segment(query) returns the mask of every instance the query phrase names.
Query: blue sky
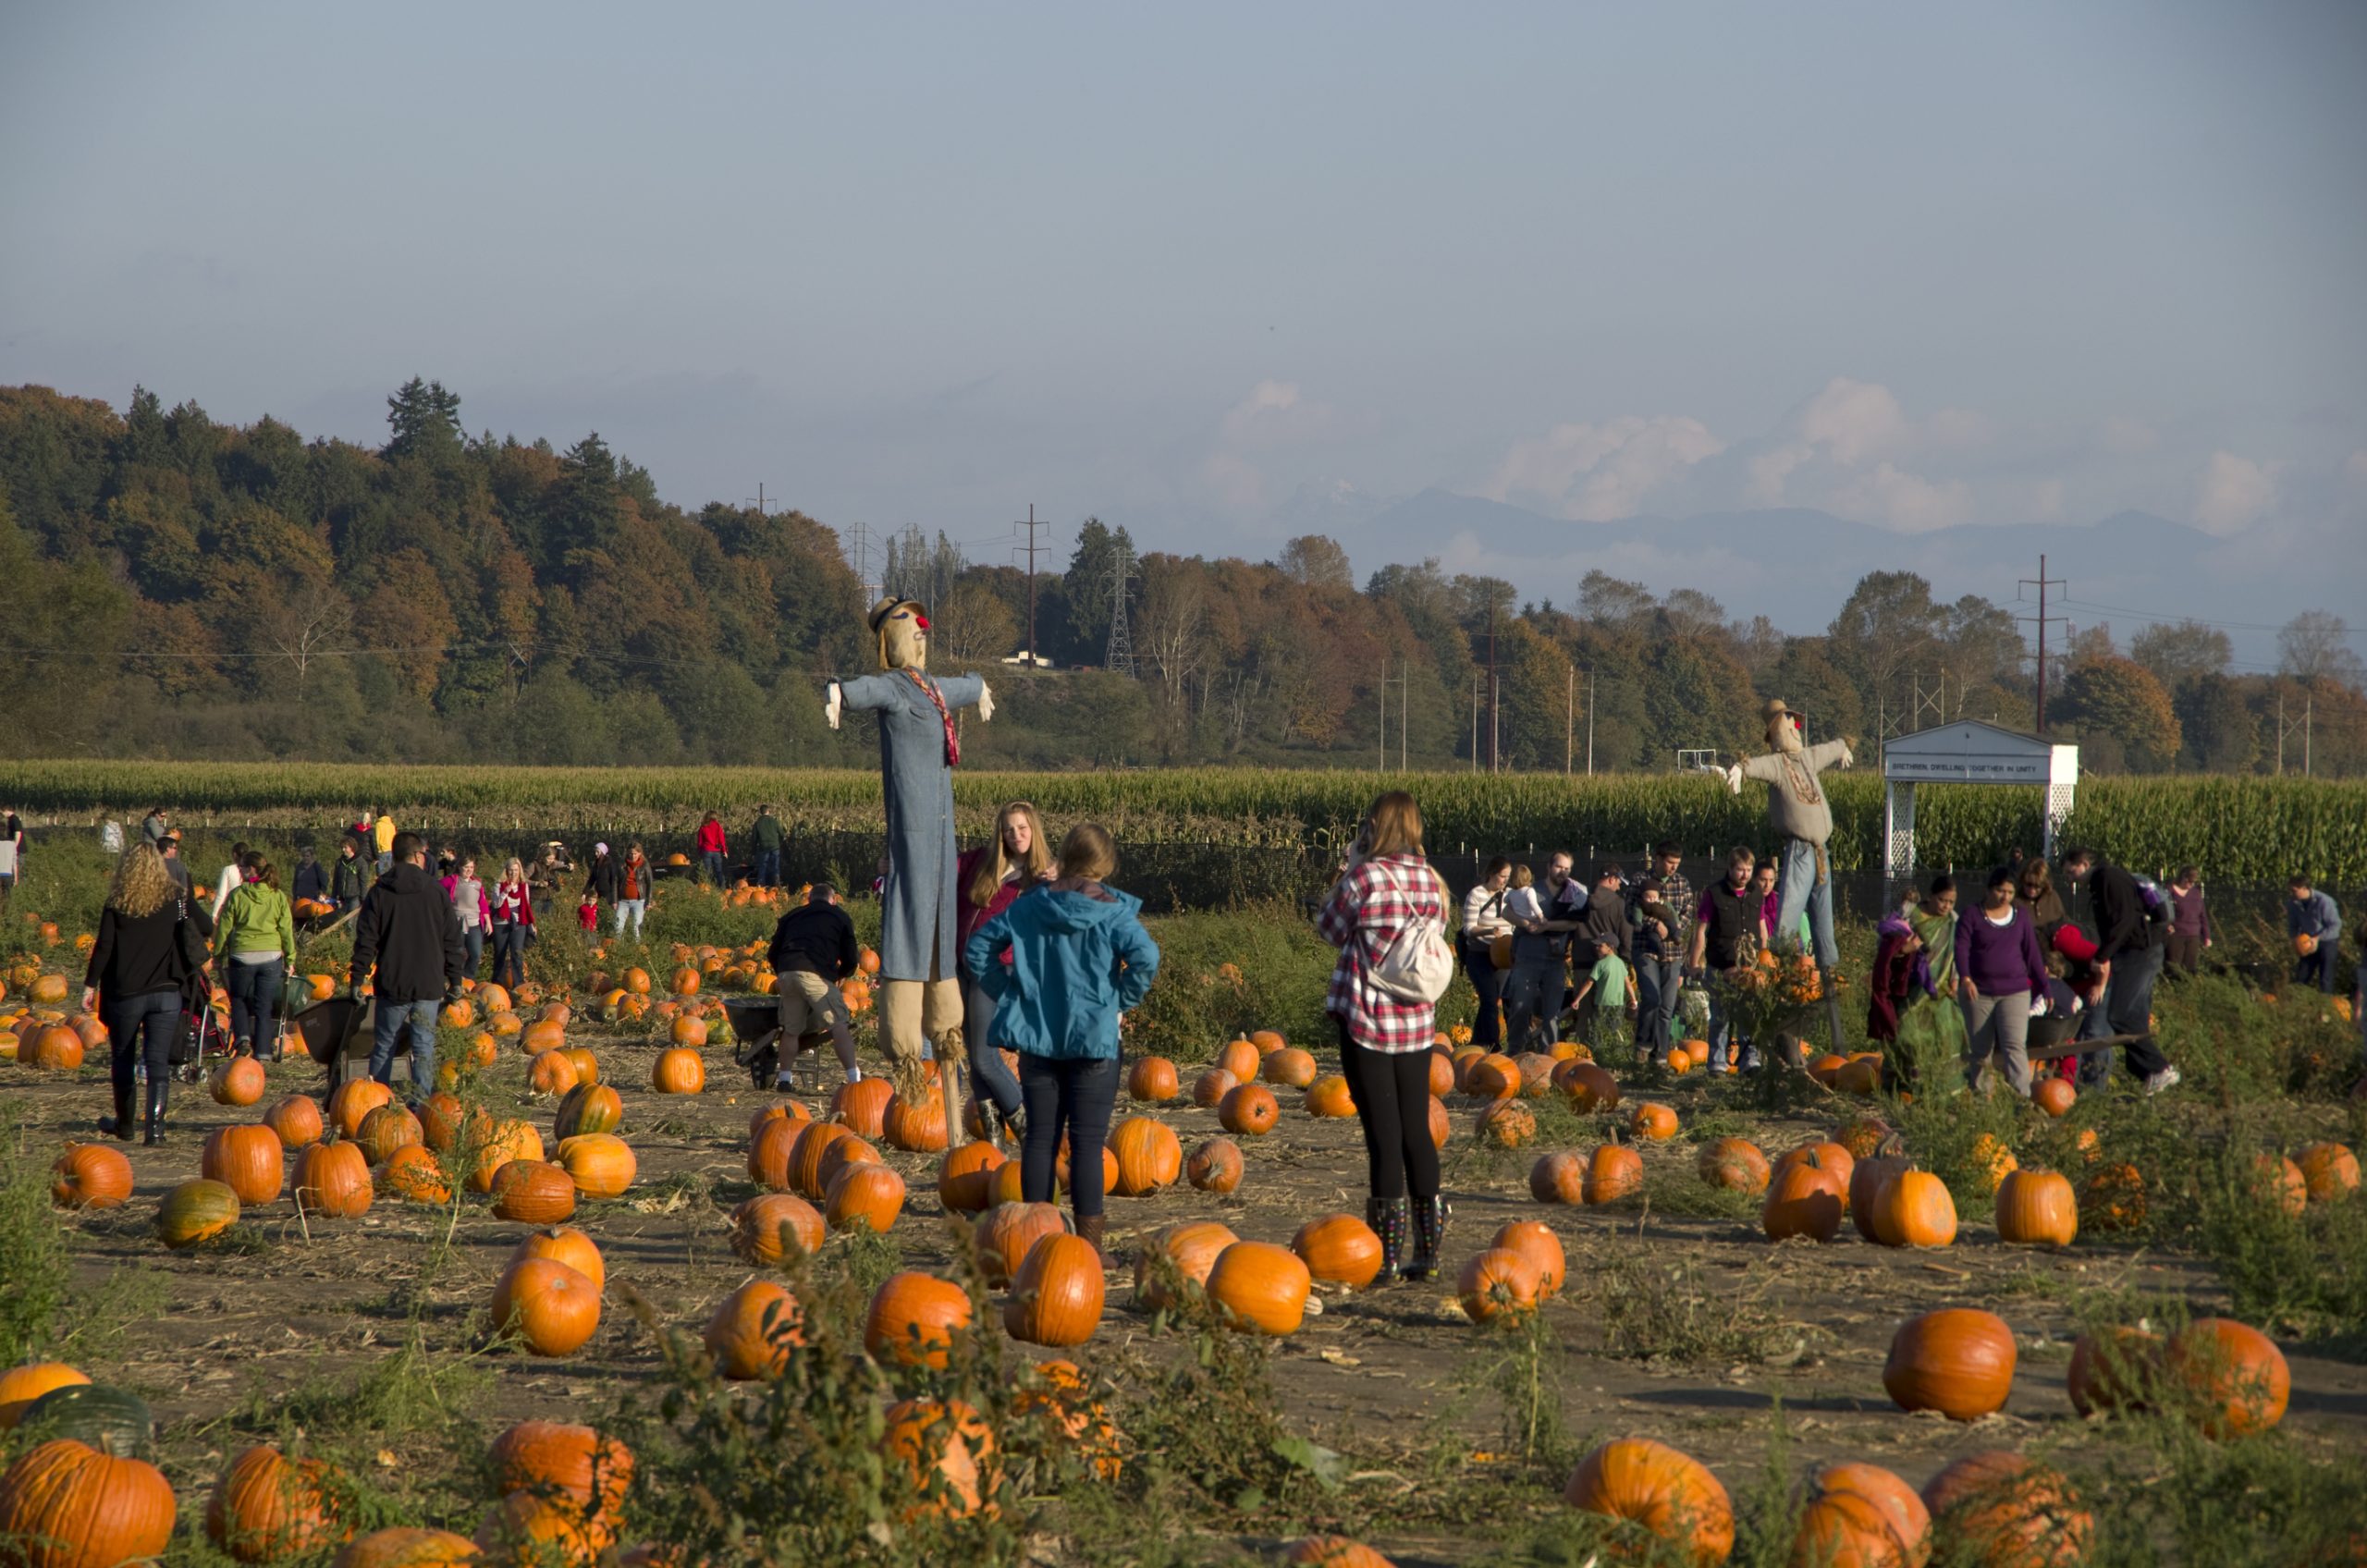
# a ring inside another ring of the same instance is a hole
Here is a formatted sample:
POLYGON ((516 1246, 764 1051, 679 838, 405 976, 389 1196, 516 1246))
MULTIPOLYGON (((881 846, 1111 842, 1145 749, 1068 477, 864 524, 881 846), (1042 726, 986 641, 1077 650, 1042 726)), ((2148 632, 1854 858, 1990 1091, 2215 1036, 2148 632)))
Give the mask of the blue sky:
POLYGON ((1265 553, 1282 533, 1439 485, 1572 520, 1807 505, 1906 532, 2154 510, 2289 570, 2367 547, 2367 6, 2267 4, 985 6, 6 6, 0 38, 0 375, 122 402, 136 381, 240 422, 268 411, 307 431, 379 440, 385 393, 415 373, 460 391, 470 427, 567 440, 595 427, 680 502, 778 496, 832 522, 943 528, 989 559, 1029 501, 1064 523, 1094 511, 1160 546, 1265 553))

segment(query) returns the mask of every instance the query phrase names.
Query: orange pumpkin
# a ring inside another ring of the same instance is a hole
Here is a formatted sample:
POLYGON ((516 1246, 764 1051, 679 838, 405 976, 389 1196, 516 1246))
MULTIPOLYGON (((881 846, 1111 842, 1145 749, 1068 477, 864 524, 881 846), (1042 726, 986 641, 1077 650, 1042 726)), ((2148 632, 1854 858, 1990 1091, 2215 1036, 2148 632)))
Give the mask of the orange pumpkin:
POLYGON ((2077 1087, 2068 1079, 2050 1076, 2040 1081, 2033 1088, 2031 1097, 2033 1102, 2051 1118, 2061 1118, 2072 1109, 2078 1098, 2077 1087))
POLYGON ((1894 1174, 1876 1193, 1872 1221, 1878 1243, 1894 1246, 1943 1247, 1954 1243, 1957 1229, 1957 1219, 1953 1199, 1945 1184, 1934 1174, 1911 1169, 1894 1174))
POLYGON ((1508 1248, 1491 1247, 1474 1256, 1463 1268, 1458 1281, 1458 1296, 1465 1313, 1474 1323, 1484 1323, 1501 1316, 1524 1316, 1536 1310, 1542 1293, 1539 1268, 1527 1254, 1508 1248))
POLYGON ((1237 1190, 1244 1175, 1245 1162, 1239 1147, 1228 1138, 1218 1137, 1206 1141, 1193 1151, 1186 1165, 1186 1178, 1195 1189, 1221 1195, 1237 1190))
POLYGON ((1845 1192, 1846 1209, 1856 1230, 1867 1241, 1878 1241, 1875 1226, 1876 1201, 1885 1182, 1910 1169, 1910 1162, 1902 1158, 1879 1156, 1854 1162, 1846 1178, 1845 1192))
POLYGON ((2274 1206, 2288 1216, 2298 1216, 2305 1211, 2309 1199, 2307 1180, 2297 1162, 2279 1155, 2262 1153, 2253 1159, 2254 1191, 2263 1201, 2274 1206))
POLYGON ((1217 1109, 1238 1084, 1238 1076, 1220 1066, 1207 1071, 1196 1077, 1193 1093, 1194 1104, 1204 1109, 1217 1109))
POLYGON ((560 1140, 556 1152, 558 1163, 582 1196, 606 1200, 620 1197, 637 1177, 637 1158, 626 1141, 608 1133, 580 1133, 560 1140))
POLYGON ((1586 1163, 1574 1152, 1558 1151, 1541 1156, 1532 1166, 1529 1176, 1529 1187, 1533 1197, 1539 1203, 1576 1205, 1585 1203, 1586 1163))
POLYGON ((387 1103, 393 1098, 392 1089, 369 1078, 354 1078, 344 1081, 331 1097, 328 1108, 329 1118, 343 1136, 350 1138, 358 1135, 363 1119, 369 1111, 387 1103))
POLYGON ((1014 1339, 1036 1344, 1065 1346, 1086 1342, 1098 1325, 1105 1301, 1105 1281, 1100 1256, 1092 1243, 1077 1236, 1058 1232, 1042 1237, 1030 1248, 1012 1284, 1012 1298, 1003 1314, 1006 1331, 1014 1339))
POLYGON ((394 1150, 377 1174, 388 1191, 400 1199, 430 1206, 439 1206, 450 1202, 452 1187, 435 1154, 423 1145, 414 1145, 394 1150))
POLYGON ((298 1150, 318 1141, 323 1133, 325 1124, 319 1105, 308 1096, 295 1095, 283 1098, 264 1114, 263 1123, 272 1129, 288 1150, 298 1150))
POLYGON ((1653 1102, 1644 1102, 1637 1105, 1630 1114, 1629 1126, 1631 1133, 1640 1140, 1652 1142, 1664 1141, 1674 1137, 1678 1130, 1678 1119, 1674 1109, 1665 1105, 1653 1102))
POLYGON ((992 1461, 995 1447, 992 1431, 973 1407, 960 1402, 911 1399, 893 1405, 886 1412, 886 1452, 904 1464, 914 1492, 926 1498, 910 1510, 911 1514, 965 1517, 992 1507, 989 1500, 997 1488, 992 1461))
POLYGON ((1216 1221, 1187 1221, 1163 1231, 1153 1246, 1141 1249, 1136 1257, 1135 1289, 1138 1304, 1154 1311, 1176 1305, 1178 1294, 1196 1294, 1204 1290, 1205 1283, 1219 1256, 1239 1239, 1229 1228, 1216 1221))
POLYGON ((787 1369, 792 1352, 803 1343, 802 1308, 790 1291, 771 1280, 756 1280, 742 1285, 717 1305, 705 1326, 703 1340, 719 1375, 728 1379, 743 1380, 778 1377, 787 1369))
POLYGON ((843 1165, 828 1184, 823 1212, 827 1223, 833 1231, 865 1226, 876 1233, 890 1231, 901 1210, 907 1194, 902 1177, 893 1170, 874 1161, 843 1165))
POLYGON ((1728 1137, 1703 1145, 1697 1158, 1697 1168, 1703 1181, 1711 1184, 1753 1196, 1763 1193, 1771 1182, 1772 1170, 1764 1153, 1746 1139, 1728 1137))
POLYGON ((2070 1245, 2078 1234, 2079 1218, 2077 1199, 2069 1182, 2058 1173, 2028 1168, 2006 1174, 1996 1194, 1994 1219, 2000 1239, 2009 1243, 2061 1247, 2070 1245))
POLYGON ((1535 1116, 1527 1108, 1515 1100, 1498 1100, 1487 1103, 1478 1114, 1475 1130, 1482 1141, 1505 1148, 1520 1147, 1534 1139, 1537 1130, 1535 1116))
POLYGON ((990 1205, 994 1172, 1006 1164, 1006 1158, 994 1144, 982 1141, 963 1145, 949 1151, 938 1165, 938 1197, 949 1212, 976 1214, 990 1205))
POLYGON ((2289 1367, 2281 1352, 2264 1334, 2232 1318, 2197 1318, 2170 1338, 2162 1360, 2170 1385, 2178 1390, 2201 1430, 2215 1439, 2263 1432, 2278 1425, 2287 1410, 2290 1390, 2289 1367))
POLYGON ((2359 1164, 2351 1150, 2340 1143, 2324 1142, 2306 1147, 2295 1160, 2303 1173, 2310 1200, 2325 1204, 2358 1192, 2361 1179, 2359 1164))
POLYGON ((209 1093, 215 1103, 234 1107, 251 1106, 259 1102, 266 1085, 266 1076, 263 1064, 252 1057, 236 1057, 217 1066, 208 1079, 209 1093))
POLYGON ((703 1091, 705 1074, 703 1060, 695 1050, 681 1047, 673 1047, 661 1052, 653 1065, 652 1087, 660 1094, 695 1095, 703 1091))
POLYGON ((1856 1498, 1871 1507, 1880 1529, 1866 1529, 1862 1519, 1834 1520, 1813 1532, 1805 1515, 1795 1550, 1795 1561, 1841 1564, 1854 1560, 1843 1554, 1853 1547, 1863 1568, 1921 1568, 1932 1550, 1930 1515, 1919 1495, 1895 1473, 1879 1465, 1853 1462, 1828 1466, 1811 1477, 1810 1495, 1816 1501, 1845 1496, 1856 1498))
POLYGON ((390 1102, 374 1109, 364 1116, 354 1140, 371 1164, 381 1164, 396 1149, 423 1143, 423 1128, 418 1118, 399 1102, 390 1102))
POLYGON ((177 1250, 208 1240, 227 1231, 238 1219, 239 1207, 236 1194, 225 1182, 202 1178, 182 1182, 166 1194, 159 1208, 155 1230, 166 1246, 177 1250))
POLYGON ((134 1177, 129 1159, 118 1150, 97 1144, 69 1144, 53 1164, 52 1200, 58 1207, 100 1209, 120 1207, 130 1194, 134 1177))
POLYGON ((1266 1083, 1278 1086, 1305 1089, 1318 1075, 1318 1066, 1312 1054, 1296 1047, 1282 1047, 1264 1057, 1259 1069, 1260 1075, 1266 1083))
POLYGON ((1974 1453, 1950 1464, 1929 1482, 1921 1492, 1937 1537, 1956 1542, 1959 1559, 2003 1568, 2067 1568, 2083 1559, 2094 1525, 2091 1516, 2080 1509, 2061 1476, 2014 1452, 1974 1453))
POLYGON ((974 1309, 968 1292, 956 1283, 925 1273, 907 1271, 889 1276, 875 1292, 865 1317, 865 1338, 866 1348, 875 1359, 945 1369, 954 1340, 970 1329, 974 1309))
POLYGON ((1304 1097, 1304 1106, 1310 1116, 1326 1119, 1347 1118, 1357 1114, 1351 1091, 1344 1076, 1332 1074, 1320 1077, 1309 1085, 1304 1097))
POLYGON ((1174 1062, 1163 1057, 1146 1057, 1136 1060, 1128 1071, 1128 1089, 1132 1097, 1152 1103, 1160 1103, 1175 1098, 1180 1091, 1180 1080, 1174 1062))
POLYGON ((316 1551, 351 1537, 352 1525, 341 1520, 337 1493, 331 1488, 329 1467, 317 1460, 290 1460, 276 1447, 266 1444, 246 1449, 225 1468, 210 1498, 206 1518, 206 1535, 213 1544, 239 1562, 252 1563, 316 1551))
POLYGON ((926 1153, 946 1149, 950 1139, 943 1092, 933 1084, 926 1095, 917 1100, 909 1100, 900 1095, 891 1096, 883 1116, 883 1139, 891 1146, 907 1152, 926 1153))
POLYGON ((1148 1117, 1134 1116, 1122 1121, 1109 1134, 1108 1146, 1117 1158, 1117 1177, 1110 1188, 1119 1196, 1146 1196, 1173 1183, 1182 1173, 1183 1155, 1178 1139, 1168 1126, 1148 1117))
POLYGON ((1466 1069, 1462 1083, 1463 1093, 1477 1098, 1499 1100, 1512 1098, 1519 1094, 1524 1081, 1521 1067, 1511 1058, 1499 1053, 1485 1053, 1466 1069))
POLYGON ((1607 1071, 1590 1060, 1570 1060, 1558 1064, 1552 1072, 1551 1084, 1567 1096, 1576 1109, 1585 1112, 1615 1109, 1620 1102, 1621 1093, 1616 1082, 1607 1071))
POLYGON ((1588 1205, 1600 1205, 1619 1201, 1641 1191, 1645 1173, 1640 1155, 1632 1147, 1612 1144, 1600 1145, 1588 1157, 1582 1195, 1588 1205))
POLYGON ((573 1063, 565 1053, 554 1049, 533 1058, 529 1072, 529 1087, 534 1094, 546 1096, 562 1096, 578 1085, 580 1076, 573 1063))
POLYGON ((1563 1500, 1574 1509, 1631 1523, 1667 1543, 1678 1557, 1703 1565, 1723 1563, 1732 1552, 1735 1530, 1731 1501, 1723 1487, 1705 1465, 1678 1451, 1649 1439, 1620 1439, 1600 1445, 1582 1460, 1565 1485, 1563 1500))
POLYGON ((1382 1266, 1383 1253, 1380 1239, 1364 1220, 1344 1213, 1321 1216, 1301 1226, 1290 1246, 1306 1265, 1312 1280, 1362 1289, 1371 1284, 1382 1266))
POLYGON ((378 1530, 351 1540, 336 1557, 331 1568, 456 1568, 479 1562, 479 1549, 469 1537, 434 1528, 394 1526, 378 1530))
POLYGON ((1517 1252, 1527 1257, 1538 1268, 1539 1300, 1558 1294, 1566 1277, 1566 1256, 1557 1234, 1548 1226, 1537 1220, 1512 1220, 1499 1228, 1490 1246, 1517 1252))
POLYGON ((1838 1232, 1843 1217, 1844 1193, 1843 1179, 1832 1170, 1810 1161, 1799 1161, 1778 1169, 1773 1174, 1762 1209, 1762 1230, 1772 1242, 1804 1236, 1820 1243, 1831 1242, 1838 1232))
POLYGON ((2018 1354, 2011 1329, 1995 1315, 1976 1309, 1948 1308, 1927 1313, 1902 1325, 1894 1336, 1883 1375, 1884 1388, 1896 1404, 1907 1411, 1936 1410, 1953 1420, 1971 1421, 2002 1409, 2010 1392, 2018 1354))
POLYGON ((1394 1568, 1394 1564, 1380 1553, 1359 1542, 1334 1535, 1318 1535, 1302 1539, 1285 1555, 1283 1562, 1294 1568, 1394 1568))
POLYGON ((2162 1378, 2163 1341, 2156 1335, 2132 1327, 2119 1326, 2078 1337, 2066 1376, 2067 1392, 2075 1409, 2082 1417, 2104 1412, 2139 1411, 2152 1407, 2162 1378))
POLYGON ((293 1197, 299 1208, 306 1213, 342 1219, 357 1218, 368 1211, 374 1198, 374 1189, 371 1171, 359 1145, 342 1141, 311 1145, 297 1154, 293 1180, 293 1197))
POLYGON ((830 1184, 844 1169, 854 1165, 881 1163, 877 1150, 860 1137, 851 1135, 831 1142, 824 1150, 816 1169, 822 1194, 826 1200, 830 1184))
POLYGON ((1004 1287, 1014 1278, 1028 1254, 1039 1240, 1067 1229, 1061 1211, 1054 1204, 1000 1203, 986 1211, 973 1228, 973 1243, 988 1284, 1004 1287))
POLYGON ((91 1379, 78 1369, 61 1362, 22 1364, 0 1372, 0 1432, 14 1428, 32 1404, 47 1393, 63 1387, 90 1385, 91 1379))
POLYGON ((57 1439, 29 1450, 0 1476, 0 1539, 9 1540, 9 1561, 20 1568, 105 1568, 162 1556, 172 1536, 177 1508, 171 1486, 155 1467, 137 1459, 120 1459, 70 1439, 57 1439))
POLYGON ((491 1305, 491 1319, 497 1332, 514 1332, 531 1354, 546 1357, 570 1354, 590 1340, 600 1325, 600 1288, 576 1269, 548 1258, 532 1257, 512 1263, 497 1281, 491 1305))
POLYGON ((624 1441, 584 1425, 530 1420, 512 1426, 493 1442, 487 1458, 497 1491, 505 1496, 523 1494, 570 1503, 579 1518, 595 1527, 607 1528, 617 1523, 636 1468, 633 1455, 624 1441))
POLYGON ((237 1194, 243 1207, 275 1202, 283 1188, 285 1148, 276 1133, 262 1124, 237 1124, 219 1128, 208 1137, 201 1157, 201 1174, 224 1182, 237 1194))
POLYGON ((1242 1083, 1225 1094, 1219 1109, 1219 1121, 1227 1132, 1239 1135, 1262 1136, 1273 1127, 1279 1116, 1279 1107, 1271 1092, 1258 1084, 1242 1083))

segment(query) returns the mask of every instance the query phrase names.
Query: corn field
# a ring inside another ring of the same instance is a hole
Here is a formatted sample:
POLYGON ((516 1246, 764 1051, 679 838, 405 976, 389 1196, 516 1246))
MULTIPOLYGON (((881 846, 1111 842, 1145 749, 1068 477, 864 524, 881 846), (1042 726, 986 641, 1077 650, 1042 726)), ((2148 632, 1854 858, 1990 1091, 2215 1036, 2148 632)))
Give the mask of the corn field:
MULTIPOLYGON (((1001 802, 1032 800, 1058 829, 1083 817, 1102 821, 1123 841, 1297 850, 1344 841, 1379 788, 1403 785, 1421 801, 1434 851, 1519 853, 1559 847, 1625 853, 1673 838, 1694 854, 1767 839, 1761 787, 1732 796, 1713 776, 1407 775, 1231 768, 1097 773, 956 773, 957 820, 964 838, 983 834, 1001 802)), ((737 831, 758 802, 769 802, 792 832, 876 831, 881 815, 879 779, 868 770, 459 767, 80 761, 0 763, 0 804, 56 826, 138 816, 158 802, 200 823, 317 826, 350 819, 362 806, 492 827, 686 832, 711 809, 737 831)), ((2337 888, 2367 887, 2367 783, 2229 777, 2094 778, 2082 782, 2067 835, 2140 870, 2166 871, 2190 861, 2217 880, 2270 883, 2301 868, 2337 888)), ((2040 839, 2037 788, 1922 786, 1919 798, 1919 859, 1926 865, 1981 866, 2040 839)), ((1879 867, 1883 784, 1870 770, 1830 777, 1836 870, 1879 867)))

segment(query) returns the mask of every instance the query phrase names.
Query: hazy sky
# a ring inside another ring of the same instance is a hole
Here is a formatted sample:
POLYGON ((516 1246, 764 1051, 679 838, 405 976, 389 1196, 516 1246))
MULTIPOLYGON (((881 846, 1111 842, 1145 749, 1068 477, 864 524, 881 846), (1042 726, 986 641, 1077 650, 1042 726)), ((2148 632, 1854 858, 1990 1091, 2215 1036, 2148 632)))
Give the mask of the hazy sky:
POLYGON ((380 441, 386 392, 415 373, 460 391, 470 427, 567 442, 595 427, 685 505, 767 491, 836 524, 944 528, 988 559, 1030 501, 1065 525, 1092 511, 1161 546, 1266 554, 1282 531, 1437 485, 1576 520, 1802 504, 1903 530, 2155 511, 2305 567, 2367 545, 2367 5, 2280 3, 1488 6, 87 6, 10 2, 0 9, 0 376, 123 402, 136 382, 240 423, 268 411, 306 431, 380 441))

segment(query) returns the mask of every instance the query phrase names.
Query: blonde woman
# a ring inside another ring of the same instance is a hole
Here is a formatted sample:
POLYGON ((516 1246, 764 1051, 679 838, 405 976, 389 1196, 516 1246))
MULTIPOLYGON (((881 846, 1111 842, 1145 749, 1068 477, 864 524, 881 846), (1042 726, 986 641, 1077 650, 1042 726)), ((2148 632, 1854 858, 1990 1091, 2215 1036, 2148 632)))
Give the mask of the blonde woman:
MULTIPOLYGON (((1029 802, 1012 802, 999 811, 992 840, 965 852, 957 861, 956 883, 962 893, 958 936, 963 945, 987 921, 1001 913, 1021 892, 1055 876, 1054 859, 1036 808, 1029 802)), ((1024 1133, 1021 1089, 989 1040, 995 1002, 975 975, 964 974, 964 1035, 973 1095, 988 1102, 1006 1137, 1016 1142, 1024 1133)), ((1011 962, 1008 944, 993 959, 1006 968, 1011 962)))
POLYGON ((203 937, 188 917, 186 898, 155 845, 143 839, 122 856, 103 909, 86 972, 82 1008, 96 1012, 109 1034, 115 1115, 100 1119, 100 1131, 123 1141, 131 1137, 136 1074, 144 1062, 147 1087, 145 1144, 161 1145, 169 1089, 171 1046, 180 1023, 182 985, 190 974, 211 968, 203 937))
POLYGON ((492 982, 513 990, 524 980, 526 945, 536 926, 532 892, 522 863, 514 857, 507 861, 498 882, 484 895, 495 954, 492 982))

